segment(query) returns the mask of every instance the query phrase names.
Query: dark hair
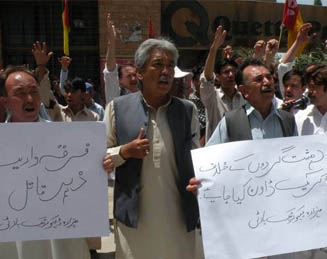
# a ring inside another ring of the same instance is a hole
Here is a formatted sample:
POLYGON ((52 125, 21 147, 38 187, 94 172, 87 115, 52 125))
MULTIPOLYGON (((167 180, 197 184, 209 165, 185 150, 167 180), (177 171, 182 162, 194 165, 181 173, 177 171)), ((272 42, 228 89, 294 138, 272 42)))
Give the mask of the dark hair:
POLYGON ((24 66, 8 66, 4 71, 0 73, 0 96, 7 96, 8 93, 7 92, 5 85, 8 78, 10 74, 17 72, 22 72, 27 74, 31 76, 35 79, 36 82, 38 82, 38 80, 35 74, 30 70, 24 66))
POLYGON ((67 91, 72 91, 81 90, 81 92, 86 92, 86 86, 84 80, 78 77, 75 77, 71 82, 67 80, 64 85, 64 89, 67 91))
POLYGON ((301 83, 302 87, 303 87, 305 83, 304 78, 302 73, 296 70, 291 70, 284 74, 284 75, 282 79, 282 82, 284 86, 286 82, 286 81, 290 80, 292 76, 299 76, 301 80, 301 83))
POLYGON ((59 81, 60 80, 58 76, 53 76, 52 79, 52 81, 59 81))
POLYGON ((71 91, 72 89, 72 85, 70 80, 66 80, 64 83, 63 87, 65 90, 66 91, 71 91))
POLYGON ((198 65, 192 68, 192 78, 193 80, 199 75, 203 72, 204 68, 203 66, 198 65))
POLYGON ((323 85, 324 87, 324 91, 326 91, 327 87, 327 66, 325 65, 317 65, 311 69, 306 75, 307 82, 309 82, 309 80, 313 80, 315 85, 323 85))
POLYGON ((324 65, 322 64, 311 64, 307 66, 305 70, 305 76, 304 74, 305 80, 305 82, 308 83, 310 82, 308 81, 312 79, 312 74, 320 68, 324 67, 324 65))
POLYGON ((131 62, 127 62, 129 63, 123 64, 118 66, 118 76, 120 80, 122 77, 122 70, 127 67, 131 67, 135 68, 135 65, 131 62))
POLYGON ((251 66, 261 66, 265 67, 268 71, 270 71, 269 69, 261 60, 253 58, 247 58, 242 64, 236 76, 236 82, 238 85, 241 84, 245 84, 244 76, 243 72, 246 67, 251 66))
POLYGON ((229 65, 230 66, 235 67, 233 68, 238 68, 238 67, 237 63, 233 60, 231 59, 224 59, 220 61, 216 64, 215 69, 216 73, 221 74, 221 71, 224 67, 229 65))

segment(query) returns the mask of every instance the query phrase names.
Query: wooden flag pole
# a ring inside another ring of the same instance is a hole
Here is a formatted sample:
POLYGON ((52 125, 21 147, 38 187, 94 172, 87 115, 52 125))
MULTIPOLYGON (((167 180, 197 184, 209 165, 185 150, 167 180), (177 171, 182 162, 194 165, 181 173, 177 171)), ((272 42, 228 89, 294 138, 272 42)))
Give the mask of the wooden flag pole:
POLYGON ((280 29, 280 33, 278 43, 278 51, 280 47, 281 37, 282 39, 283 28, 283 24, 281 24, 280 29))

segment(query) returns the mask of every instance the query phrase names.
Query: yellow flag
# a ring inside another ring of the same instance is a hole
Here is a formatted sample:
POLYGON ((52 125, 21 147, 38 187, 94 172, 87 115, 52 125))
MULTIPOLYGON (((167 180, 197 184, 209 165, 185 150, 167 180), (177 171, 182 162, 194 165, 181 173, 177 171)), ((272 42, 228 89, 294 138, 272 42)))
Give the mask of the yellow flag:
POLYGON ((69 56, 69 34, 70 30, 69 21, 69 13, 68 4, 68 0, 65 0, 64 3, 65 3, 64 10, 62 14, 63 33, 63 44, 64 54, 67 56, 69 56))

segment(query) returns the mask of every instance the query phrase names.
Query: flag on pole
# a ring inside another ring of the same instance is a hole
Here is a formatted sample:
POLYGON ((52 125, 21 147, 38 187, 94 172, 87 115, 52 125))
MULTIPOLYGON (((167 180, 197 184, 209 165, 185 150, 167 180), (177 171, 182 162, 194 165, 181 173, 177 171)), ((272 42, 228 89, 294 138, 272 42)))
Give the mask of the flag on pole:
POLYGON ((150 15, 148 26, 148 38, 155 38, 155 36, 152 22, 151 17, 150 15))
MULTIPOLYGON (((283 18, 282 22, 283 26, 287 27, 288 31, 288 48, 290 48, 296 39, 298 31, 303 23, 302 17, 297 4, 296 0, 285 0, 285 3, 283 13, 283 18)), ((306 45, 304 42, 297 52, 297 56, 301 55, 302 52, 306 45)))
POLYGON ((63 32, 63 44, 64 54, 67 56, 69 56, 69 31, 70 33, 69 17, 68 0, 64 0, 64 10, 62 14, 63 32))

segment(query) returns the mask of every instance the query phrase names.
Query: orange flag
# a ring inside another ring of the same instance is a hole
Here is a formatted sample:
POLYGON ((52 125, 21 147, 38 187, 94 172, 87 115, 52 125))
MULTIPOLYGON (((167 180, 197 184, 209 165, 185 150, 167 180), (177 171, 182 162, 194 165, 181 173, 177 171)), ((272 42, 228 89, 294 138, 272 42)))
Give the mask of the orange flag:
POLYGON ((63 44, 64 54, 67 56, 69 56, 69 31, 70 33, 69 17, 68 0, 64 0, 64 10, 62 14, 63 32, 63 44))
POLYGON ((152 22, 151 17, 150 15, 148 26, 148 38, 155 38, 155 36, 152 22))
MULTIPOLYGON (((288 31, 288 48, 290 48, 296 39, 298 31, 303 23, 302 17, 297 4, 296 0, 285 0, 285 2, 283 14, 283 18, 282 22, 283 26, 287 27, 288 31)), ((306 45, 306 43, 304 43, 300 48, 297 53, 297 56, 301 55, 302 52, 306 45)))

